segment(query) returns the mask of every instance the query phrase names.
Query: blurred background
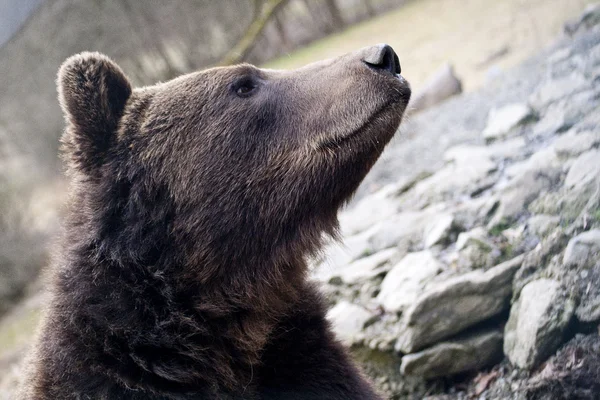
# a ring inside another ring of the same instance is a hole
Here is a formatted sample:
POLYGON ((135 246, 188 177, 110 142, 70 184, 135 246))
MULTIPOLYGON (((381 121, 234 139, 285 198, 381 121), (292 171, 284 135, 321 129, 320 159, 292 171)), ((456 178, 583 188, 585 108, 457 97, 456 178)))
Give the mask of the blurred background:
POLYGON ((570 367, 561 361, 579 353, 586 354, 600 349, 588 336, 597 336, 600 304, 597 257, 600 246, 598 188, 600 134, 597 127, 600 63, 599 8, 587 0, 195 0, 150 1, 124 0, 0 0, 0 399, 9 398, 20 375, 20 361, 34 333, 45 297, 43 276, 57 232, 67 188, 57 150, 64 123, 56 97, 55 78, 59 66, 69 55, 86 50, 103 52, 115 60, 139 87, 210 66, 246 62, 269 68, 290 69, 384 41, 393 46, 400 58, 403 73, 415 91, 407 122, 341 217, 344 245, 331 245, 322 259, 314 261, 314 274, 330 296, 332 322, 367 371, 390 398, 537 398, 559 398, 557 375, 587 388, 580 398, 599 398, 600 360, 593 369, 575 356, 570 367), (553 293, 547 304, 567 299, 553 310, 534 300, 531 313, 559 321, 543 332, 547 319, 521 329, 517 309, 529 310, 525 293, 553 293), (419 314, 427 304, 451 304, 455 309, 419 314), (591 375, 569 375, 579 361, 591 375), (427 326, 443 314, 448 328, 427 326), (414 339, 434 330, 430 339, 414 339), (447 295, 440 287, 452 284, 447 295))

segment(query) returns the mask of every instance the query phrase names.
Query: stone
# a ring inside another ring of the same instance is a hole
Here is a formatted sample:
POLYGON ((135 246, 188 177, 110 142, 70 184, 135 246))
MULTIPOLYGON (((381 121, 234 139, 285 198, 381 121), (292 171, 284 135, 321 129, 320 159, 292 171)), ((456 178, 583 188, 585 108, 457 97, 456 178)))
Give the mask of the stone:
POLYGON ((321 280, 331 281, 331 279, 338 278, 343 284, 351 285, 363 282, 385 273, 389 270, 389 261, 399 256, 399 251, 395 249, 387 249, 357 260, 344 267, 332 272, 329 277, 322 276, 321 280))
POLYGON ((526 211, 526 207, 543 192, 549 189, 558 182, 561 171, 562 164, 552 148, 545 148, 535 153, 527 160, 513 165, 507 169, 506 174, 509 179, 504 185, 499 185, 497 189, 500 196, 499 204, 494 215, 488 224, 488 229, 492 229, 501 224, 506 224, 515 220, 526 211))
POLYGON ((582 186, 600 176, 600 149, 594 149, 581 154, 574 162, 573 162, 565 179, 564 184, 567 188, 572 188, 576 186, 582 186))
POLYGON ((484 139, 489 140, 499 139, 503 138, 518 126, 534 116, 534 115, 531 109, 527 104, 521 103, 514 103, 498 108, 493 108, 488 115, 487 125, 483 132, 484 139))
POLYGON ((453 226, 454 219, 453 215, 449 214, 445 214, 437 218, 425 227, 424 236, 424 242, 425 248, 430 248, 436 245, 441 243, 448 238, 453 226))
POLYGON ((419 352, 403 356, 400 369, 402 374, 418 376, 425 379, 454 375, 459 373, 481 369, 494 364, 501 360, 503 356, 502 352, 503 336, 501 332, 495 329, 490 331, 477 332, 445 342, 440 343, 419 352))
POLYGON ((373 253, 369 239, 378 227, 374 227, 369 230, 356 235, 344 238, 342 242, 333 241, 325 247, 322 257, 312 262, 316 265, 313 269, 312 274, 315 279, 326 283, 339 269, 343 268, 353 261, 369 255, 373 253))
POLYGON ((600 230, 598 229, 588 231, 584 232, 572 238, 568 243, 563 256, 563 265, 570 267, 575 266, 581 268, 587 268, 596 264, 600 259, 600 230))
POLYGON ((395 194, 398 189, 397 185, 391 184, 384 187, 378 191, 360 200, 354 207, 342 211, 339 216, 340 224, 340 228, 344 235, 349 236, 359 233, 382 221, 398 212, 398 204, 395 194))
POLYGON ((448 98, 462 92, 462 84, 459 78, 456 77, 454 70, 451 64, 446 62, 428 79, 421 90, 414 95, 414 99, 410 103, 411 110, 418 111, 427 108, 439 103, 448 98))
POLYGON ((421 293, 426 285, 441 271, 442 267, 441 263, 437 260, 429 250, 418 252, 410 253, 405 256, 401 261, 392 268, 381 283, 381 289, 377 299, 386 311, 393 312, 398 312, 412 304, 421 293))
POLYGON ((417 183, 414 188, 414 195, 427 204, 437 200, 442 200, 448 197, 452 197, 458 194, 469 194, 477 191, 488 176, 489 174, 497 169, 497 164, 493 161, 486 148, 482 146, 458 146, 450 149, 444 154, 445 166, 429 177, 417 183))
POLYGON ((562 341, 564 332, 574 314, 574 302, 556 280, 547 279, 539 279, 529 283, 523 287, 518 300, 511 308, 509 319, 505 327, 504 352, 514 366, 525 369, 532 369, 541 363, 559 347, 562 341))
POLYGON ((369 235, 368 241, 369 245, 373 252, 379 251, 388 248, 394 247, 403 252, 409 252, 415 243, 421 244, 423 235, 423 226, 425 226, 438 215, 438 211, 429 209, 421 211, 408 211, 397 214, 380 223, 371 230, 372 234, 369 235))
POLYGON ((559 216, 540 214, 530 217, 527 223, 527 228, 530 232, 539 237, 544 237, 551 233, 559 224, 560 220, 559 216))
POLYGON ((600 262, 597 261, 593 267, 579 271, 579 282, 580 298, 575 313, 579 321, 588 323, 600 321, 600 285, 596 284, 600 281, 600 262))
POLYGON ((406 354, 414 352, 462 331, 467 328, 496 315, 508 308, 512 290, 512 280, 514 275, 519 268, 523 260, 523 255, 498 265, 485 272, 480 270, 471 272, 445 281, 431 287, 417 298, 415 302, 407 308, 402 317, 400 333, 394 349, 406 354))
POLYGON ((572 157, 580 155, 580 154, 589 150, 600 144, 600 134, 590 131, 578 132, 571 130, 566 133, 555 140, 553 146, 557 154, 561 157, 572 157))
POLYGON ((487 237, 487 233, 481 226, 469 231, 460 233, 456 242, 455 249, 457 250, 456 259, 458 266, 469 269, 487 267, 493 265, 495 257, 499 255, 499 251, 496 247, 487 237))
POLYGON ((539 86, 537 90, 530 96, 529 103, 538 110, 547 106, 552 103, 562 99, 570 95, 584 90, 588 87, 589 83, 585 77, 579 73, 573 71, 573 73, 565 77, 550 80, 539 86))
POLYGON ((333 330, 337 338, 342 341, 345 345, 350 345, 352 344, 368 322, 373 318, 373 314, 361 306, 345 301, 341 301, 328 311, 327 315, 327 319, 331 322, 333 330))

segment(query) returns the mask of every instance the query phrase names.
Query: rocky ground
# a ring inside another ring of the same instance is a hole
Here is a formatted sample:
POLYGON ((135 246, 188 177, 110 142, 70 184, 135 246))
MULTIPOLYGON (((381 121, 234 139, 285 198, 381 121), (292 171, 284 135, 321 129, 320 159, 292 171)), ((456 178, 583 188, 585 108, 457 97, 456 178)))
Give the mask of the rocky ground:
POLYGON ((485 89, 455 98, 412 118, 367 179, 353 203, 341 215, 342 244, 332 243, 320 260, 315 260, 314 276, 328 293, 332 306, 329 316, 339 336, 346 342, 380 387, 394 399, 600 399, 600 143, 600 6, 564 27, 566 34, 557 44, 518 68, 505 73, 491 73, 485 89))
MULTIPOLYGON (((600 399, 600 106, 600 7, 565 27, 567 34, 554 45, 517 68, 504 73, 491 69, 484 89, 456 97, 409 119, 341 217, 342 244, 331 243, 320 260, 314 260, 314 278, 321 282, 332 306, 329 316, 337 332, 381 389, 393 399, 600 399)), ((34 329, 44 297, 35 295, 0 321, 0 399, 8 398, 20 374, 18 364, 34 329)))

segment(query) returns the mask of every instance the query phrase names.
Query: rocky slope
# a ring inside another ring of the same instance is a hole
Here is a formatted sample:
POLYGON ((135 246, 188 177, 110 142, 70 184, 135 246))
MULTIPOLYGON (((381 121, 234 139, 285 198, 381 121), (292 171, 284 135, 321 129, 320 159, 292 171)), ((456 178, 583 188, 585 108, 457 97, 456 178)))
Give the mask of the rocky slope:
POLYGON ((598 327, 600 320, 600 22, 600 7, 595 7, 565 29, 570 35, 514 71, 495 75, 485 89, 452 100, 414 117, 403 130, 402 137, 390 147, 340 219, 343 244, 332 243, 320 260, 315 260, 314 276, 328 293, 332 306, 329 316, 336 330, 384 391, 396 399, 521 399, 600 398, 600 367, 598 327))

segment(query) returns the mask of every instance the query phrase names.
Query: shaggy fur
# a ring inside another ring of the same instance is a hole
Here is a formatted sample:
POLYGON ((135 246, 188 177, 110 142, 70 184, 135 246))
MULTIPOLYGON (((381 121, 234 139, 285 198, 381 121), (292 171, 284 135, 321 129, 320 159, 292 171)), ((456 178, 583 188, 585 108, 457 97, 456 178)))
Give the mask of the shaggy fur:
POLYGON ((210 69, 150 87, 134 89, 118 66, 98 53, 84 53, 67 59, 58 75, 59 98, 68 124, 62 140, 73 190, 61 250, 52 272, 53 300, 47 309, 22 399, 378 399, 332 335, 326 321, 323 300, 307 280, 306 259, 317 252, 325 235, 335 235, 338 208, 349 198, 396 131, 411 94, 407 82, 390 71, 362 62, 366 50, 373 60, 373 48, 291 71, 262 70, 250 65, 210 69))

